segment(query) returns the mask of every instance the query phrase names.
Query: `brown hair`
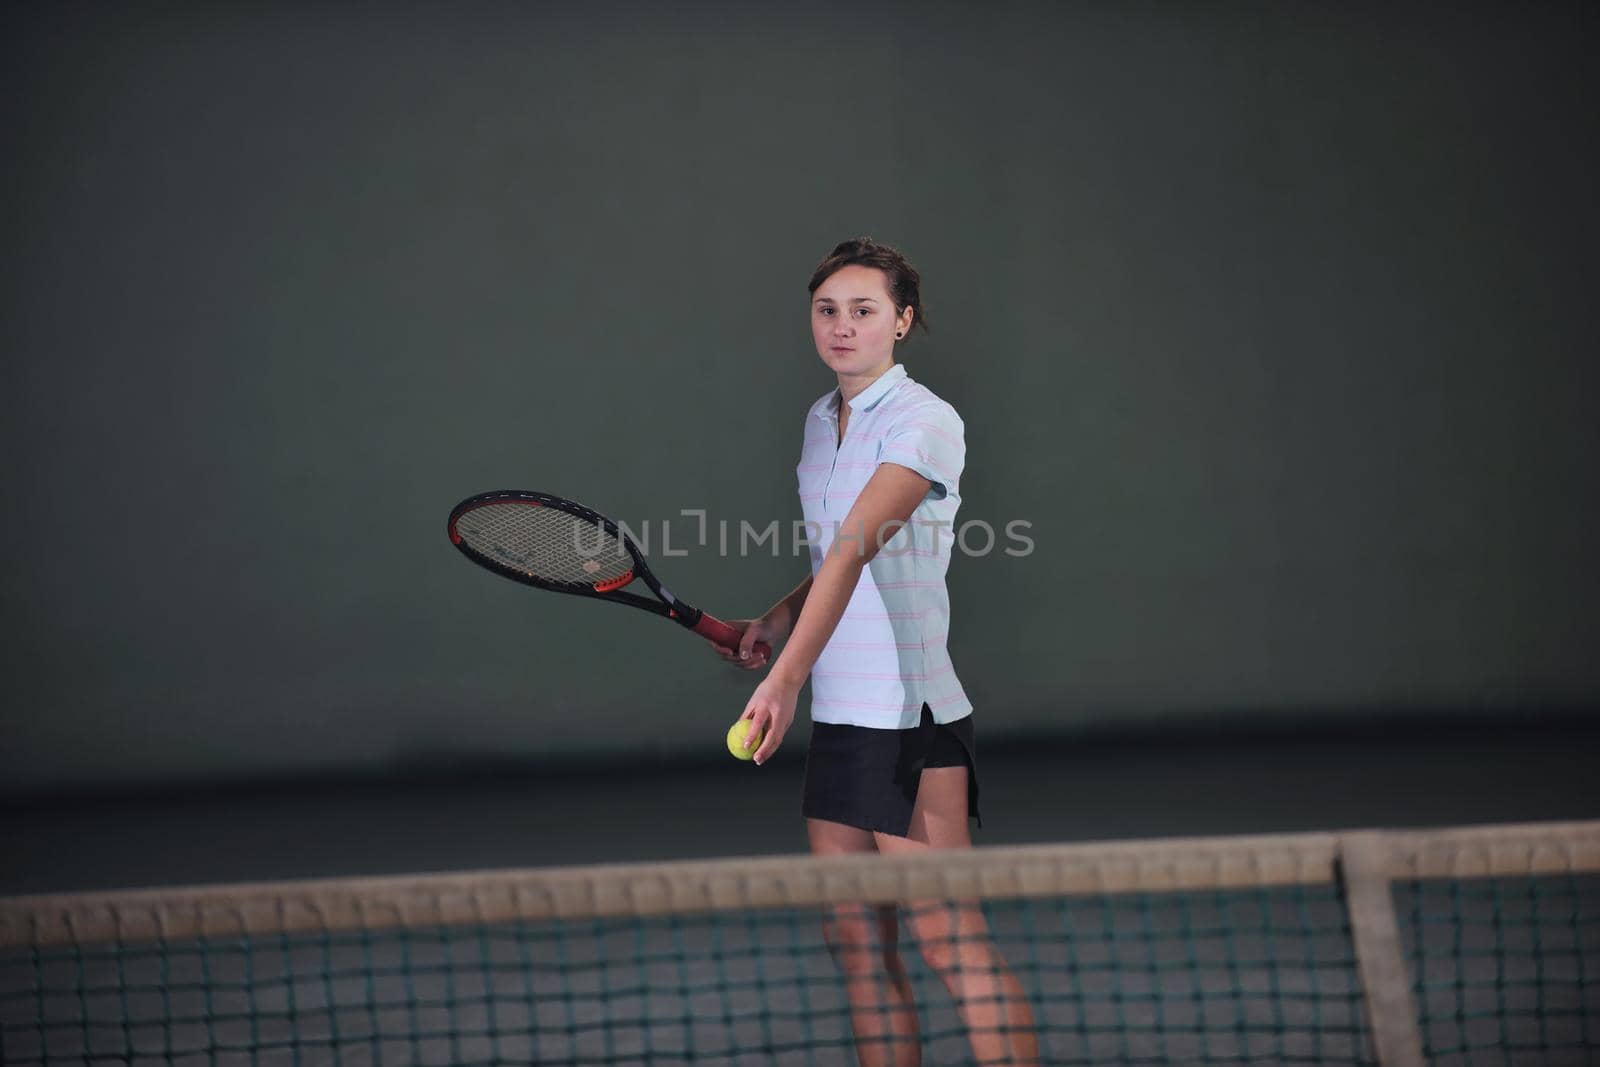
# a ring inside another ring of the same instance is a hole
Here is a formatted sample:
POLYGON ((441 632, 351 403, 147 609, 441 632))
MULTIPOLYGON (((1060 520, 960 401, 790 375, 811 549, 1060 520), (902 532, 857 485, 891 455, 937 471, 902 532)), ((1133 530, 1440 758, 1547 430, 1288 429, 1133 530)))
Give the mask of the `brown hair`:
POLYGON ((928 331, 925 312, 920 299, 920 276, 899 250, 864 236, 839 243, 817 266, 808 285, 808 292, 813 295, 819 286, 838 270, 849 265, 860 265, 881 269, 887 276, 888 290, 898 313, 909 307, 914 309, 913 326, 928 331))

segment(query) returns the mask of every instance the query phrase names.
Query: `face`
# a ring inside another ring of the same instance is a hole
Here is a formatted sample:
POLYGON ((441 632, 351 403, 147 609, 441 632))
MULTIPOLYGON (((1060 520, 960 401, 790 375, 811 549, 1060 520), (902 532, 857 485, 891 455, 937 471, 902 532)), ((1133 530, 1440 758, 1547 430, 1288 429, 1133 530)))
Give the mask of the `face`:
POLYGON ((897 331, 908 331, 915 312, 909 307, 898 315, 888 289, 887 275, 880 269, 852 263, 833 273, 818 288, 812 298, 811 321, 816 348, 824 363, 841 376, 877 376, 892 364, 897 331))

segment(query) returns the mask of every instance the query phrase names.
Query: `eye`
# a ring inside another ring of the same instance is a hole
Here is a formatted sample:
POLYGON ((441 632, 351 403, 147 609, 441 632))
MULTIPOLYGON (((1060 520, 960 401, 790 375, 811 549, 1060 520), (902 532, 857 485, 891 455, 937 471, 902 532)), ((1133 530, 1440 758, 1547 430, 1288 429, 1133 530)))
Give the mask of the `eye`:
POLYGON ((871 313, 870 309, 864 308, 859 308, 856 310, 863 315, 867 315, 871 313))

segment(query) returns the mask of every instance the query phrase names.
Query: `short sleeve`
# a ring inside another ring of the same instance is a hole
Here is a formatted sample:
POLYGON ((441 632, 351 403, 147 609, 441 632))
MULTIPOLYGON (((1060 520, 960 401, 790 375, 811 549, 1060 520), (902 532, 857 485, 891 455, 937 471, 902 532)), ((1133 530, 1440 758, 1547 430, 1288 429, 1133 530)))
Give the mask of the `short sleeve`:
POLYGON ((932 482, 929 497, 942 500, 953 491, 957 491, 965 457, 964 424, 949 404, 938 403, 919 407, 905 413, 889 430, 883 440, 878 462, 890 462, 915 471, 932 482))

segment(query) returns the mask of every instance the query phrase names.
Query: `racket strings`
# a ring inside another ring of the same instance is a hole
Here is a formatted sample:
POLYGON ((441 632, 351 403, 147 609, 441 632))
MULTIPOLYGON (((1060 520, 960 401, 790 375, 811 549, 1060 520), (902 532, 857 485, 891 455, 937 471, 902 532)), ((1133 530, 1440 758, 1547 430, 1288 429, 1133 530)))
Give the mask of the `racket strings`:
POLYGON ((625 584, 633 569, 633 561, 620 539, 601 525, 556 508, 525 503, 507 502, 482 505, 462 515, 457 522, 457 531, 469 548, 492 561, 545 581, 584 587, 625 584))

